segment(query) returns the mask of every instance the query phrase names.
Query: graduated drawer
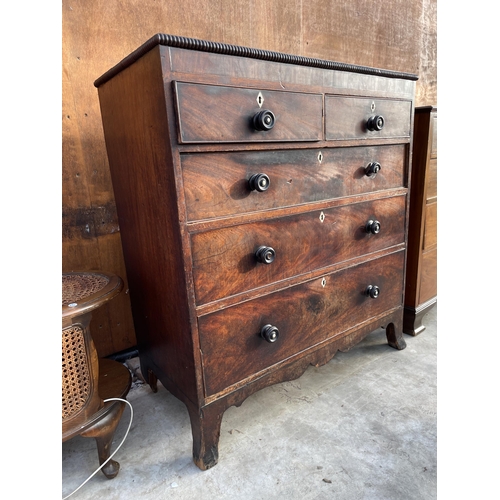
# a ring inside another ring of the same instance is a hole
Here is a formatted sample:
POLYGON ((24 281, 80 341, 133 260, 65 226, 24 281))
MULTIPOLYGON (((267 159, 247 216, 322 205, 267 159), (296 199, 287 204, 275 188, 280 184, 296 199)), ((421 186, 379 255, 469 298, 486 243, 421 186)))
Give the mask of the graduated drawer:
POLYGON ((404 251, 395 253, 300 284, 199 318, 200 345, 203 358, 204 379, 206 395, 216 394, 225 388, 319 343, 337 335, 373 317, 400 306, 402 302, 404 251), (260 336, 261 329, 268 324, 277 328, 280 334, 275 342, 270 343, 260 336), (374 299, 367 295, 366 290, 370 285, 379 287, 379 297, 374 299))
POLYGON ((326 209, 196 233, 191 236, 194 281, 196 300, 199 305, 259 287, 300 274, 327 266, 404 242, 405 196, 398 196, 326 209), (276 255, 270 264, 259 262, 256 253, 261 246, 271 248, 276 255), (366 226, 369 220, 380 222, 380 231, 376 234, 367 231, 366 226))
POLYGON ((392 188, 402 187, 404 183, 405 145, 384 146, 335 148, 296 150, 260 151, 223 153, 190 153, 181 155, 181 162, 188 220, 192 221, 216 217, 289 206, 392 188), (262 192, 248 182, 256 174, 266 174, 270 182, 262 192), (368 164, 380 163, 380 171, 374 176, 367 175, 368 164))
POLYGON ((264 90, 175 82, 175 89, 180 143, 254 142, 285 141, 317 141, 323 138, 323 100, 321 94, 313 94, 264 90), (275 118, 274 126, 269 131, 256 130, 253 124, 253 117, 263 110, 271 110, 275 118))
POLYGON ((411 113, 411 101, 338 96, 326 95, 325 100, 325 118, 326 140, 341 140, 387 138, 406 138, 410 136, 411 113), (370 119, 383 116, 383 125, 381 130, 370 130, 370 119))

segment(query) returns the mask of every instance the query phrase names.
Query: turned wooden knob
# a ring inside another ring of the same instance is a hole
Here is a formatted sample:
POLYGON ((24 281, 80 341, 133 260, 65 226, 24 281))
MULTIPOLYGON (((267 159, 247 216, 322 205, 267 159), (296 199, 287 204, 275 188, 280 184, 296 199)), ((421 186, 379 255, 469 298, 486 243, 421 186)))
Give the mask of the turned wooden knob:
POLYGON ((260 332, 260 336, 268 342, 273 343, 277 341, 279 337, 279 332, 278 328, 270 324, 268 324, 263 327, 262 328, 260 332))
POLYGON ((255 114, 253 118, 253 125, 256 130, 263 131, 267 131, 271 130, 274 126, 275 122, 275 116, 272 111, 265 109, 255 114))
POLYGON ((373 131, 381 131, 385 125, 385 121, 383 116, 379 115, 375 115, 375 116, 370 117, 367 122, 367 126, 368 130, 373 131))
POLYGON ((256 256, 257 261, 266 264, 270 264, 274 261, 276 254, 275 250, 271 247, 265 246, 260 246, 255 253, 255 258, 256 256))
POLYGON ((259 192, 264 192, 269 188, 270 184, 270 179, 267 174, 261 173, 257 173, 259 174, 254 174, 250 177, 249 181, 249 186, 251 190, 255 190, 259 192))
POLYGON ((380 222, 377 220, 368 220, 368 221, 365 226, 366 233, 377 234, 380 232, 381 228, 380 222))
POLYGON ((370 162, 365 168, 365 175, 369 177, 375 177, 377 173, 381 170, 381 164, 377 162, 370 162))
POLYGON ((366 293, 370 298, 375 299, 379 297, 380 291, 379 287, 375 285, 369 285, 366 290, 366 293))

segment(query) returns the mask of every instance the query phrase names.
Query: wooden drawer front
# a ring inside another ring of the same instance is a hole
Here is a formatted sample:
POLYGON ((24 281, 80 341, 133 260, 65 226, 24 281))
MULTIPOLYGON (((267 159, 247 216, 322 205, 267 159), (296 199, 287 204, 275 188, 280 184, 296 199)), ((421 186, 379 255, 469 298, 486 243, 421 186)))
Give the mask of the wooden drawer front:
POLYGON ((411 111, 411 101, 405 101, 335 96, 325 96, 325 114, 326 140, 339 140, 400 137, 409 137, 410 133, 411 111), (384 127, 379 131, 372 131, 367 128, 368 119, 376 115, 384 117, 384 127))
POLYGON ((423 243, 423 250, 426 250, 436 245, 437 245, 437 203, 432 203, 425 206, 425 223, 423 243))
POLYGON ((427 200, 431 200, 437 198, 437 159, 430 159, 428 165, 427 179, 426 198, 427 200))
POLYGON ((298 141, 317 141, 322 139, 322 105, 322 95, 217 86, 175 82, 179 131, 179 142, 184 143, 298 141), (275 117, 274 127, 266 131, 257 131, 252 124, 253 116, 266 109, 272 111, 275 117), (263 101, 261 108, 258 103, 259 95, 263 101))
POLYGON ((404 242, 405 195, 338 207, 322 211, 317 211, 209 231, 192 235, 192 248, 194 280, 197 303, 202 304, 265 285, 404 242), (254 254, 260 246, 272 247, 276 254, 273 263, 267 264, 258 262, 254 254), (370 219, 380 221, 381 231, 377 234, 366 233, 365 226, 370 219))
POLYGON ((437 248, 428 252, 422 254, 420 281, 419 304, 423 304, 437 295, 437 248))
POLYGON ((396 253, 377 259, 274 293, 199 318, 200 344, 202 352, 206 395, 214 394, 231 385, 363 322, 372 317, 383 313, 402 304, 404 251, 396 253), (261 328, 268 324, 278 327, 279 338, 275 343, 269 343, 259 336, 261 328), (381 294, 375 300, 365 294, 368 285, 377 285, 381 294))
POLYGON ((404 182, 405 145, 364 147, 332 148, 305 150, 260 151, 227 153, 187 154, 181 155, 181 159, 188 217, 190 221, 288 206, 398 187, 402 187, 404 182), (270 179, 269 189, 262 191, 252 190, 248 182, 252 175, 265 173, 270 179), (378 162, 382 167, 376 176, 370 177, 365 174, 365 169, 371 162, 378 162))

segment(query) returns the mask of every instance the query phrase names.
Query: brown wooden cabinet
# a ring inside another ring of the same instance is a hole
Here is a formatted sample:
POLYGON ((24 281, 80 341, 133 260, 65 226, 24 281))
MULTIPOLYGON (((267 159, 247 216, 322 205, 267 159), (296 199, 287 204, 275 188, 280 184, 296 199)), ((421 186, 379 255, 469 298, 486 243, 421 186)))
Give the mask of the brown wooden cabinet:
POLYGON ((421 333, 425 328, 422 322, 422 317, 437 303, 437 108, 430 106, 416 108, 414 124, 413 165, 412 169, 408 247, 407 270, 405 297, 404 332, 413 335, 421 333))
POLYGON ((217 464, 220 426, 224 411, 265 386, 300 376, 310 363, 317 366, 328 362, 338 350, 347 350, 376 328, 385 327, 389 345, 402 350, 405 346, 402 335, 407 219, 415 79, 414 75, 158 34, 96 81, 121 232, 142 371, 155 391, 158 378, 167 389, 186 404, 191 419, 194 462, 203 470, 217 464))

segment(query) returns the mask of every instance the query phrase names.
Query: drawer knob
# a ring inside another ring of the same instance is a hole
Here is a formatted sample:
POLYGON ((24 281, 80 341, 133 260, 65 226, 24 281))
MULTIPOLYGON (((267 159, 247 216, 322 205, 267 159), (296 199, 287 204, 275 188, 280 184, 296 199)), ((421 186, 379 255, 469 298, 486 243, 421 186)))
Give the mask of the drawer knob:
POLYGON ((255 256, 258 261, 265 264, 270 264, 274 261, 276 254, 275 250, 271 247, 264 246, 260 246, 255 253, 255 256))
POLYGON ((269 131, 274 127, 275 121, 275 116, 272 111, 264 109, 260 111, 254 115, 253 120, 253 125, 256 130, 265 131, 269 131))
POLYGON ((380 291, 379 287, 375 285, 369 285, 366 290, 366 295, 367 295, 371 298, 375 299, 379 297, 380 291))
POLYGON ((380 172, 381 168, 381 167, 380 163, 376 162, 370 162, 365 168, 365 175, 369 177, 374 177, 380 172))
POLYGON ((260 332, 260 336, 268 342, 273 343, 277 341, 279 337, 279 332, 278 328, 272 325, 268 324, 263 327, 262 328, 260 332))
POLYGON ((250 177, 249 181, 249 186, 251 190, 255 190, 259 192, 264 192, 269 188, 270 184, 270 179, 267 174, 261 173, 257 173, 259 174, 254 174, 250 177))
POLYGON ((377 234, 380 232, 381 228, 380 222, 377 220, 368 220, 368 221, 365 226, 366 233, 377 234))
POLYGON ((368 130, 373 131, 380 131, 383 129, 385 122, 384 117, 380 115, 376 115, 371 117, 370 117, 367 122, 367 126, 368 130))

